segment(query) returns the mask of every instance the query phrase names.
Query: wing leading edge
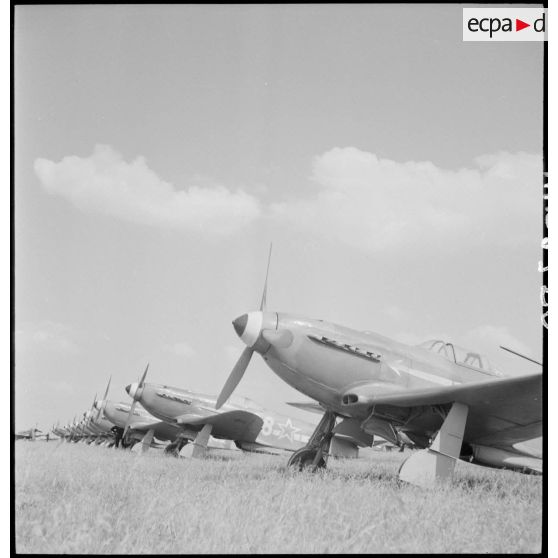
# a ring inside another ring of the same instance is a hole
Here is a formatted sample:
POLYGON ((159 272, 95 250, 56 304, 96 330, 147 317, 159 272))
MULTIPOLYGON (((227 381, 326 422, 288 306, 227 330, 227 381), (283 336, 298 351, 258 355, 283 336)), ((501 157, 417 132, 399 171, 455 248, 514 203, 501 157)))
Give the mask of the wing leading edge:
POLYGON ((176 418, 176 422, 181 425, 197 427, 207 425, 212 425, 212 436, 218 438, 222 438, 234 440, 255 441, 263 425, 263 419, 257 415, 248 411, 237 410, 233 411, 225 412, 209 416, 194 416, 190 413, 176 418))
POLYGON ((388 391, 385 384, 360 384, 345 393, 343 400, 350 403, 346 406, 359 405, 388 405, 404 407, 413 407, 454 403, 462 403, 468 406, 469 412, 463 441, 477 444, 508 448, 516 443, 541 436, 542 430, 542 373, 525 376, 501 378, 482 382, 428 388, 414 391, 404 390, 388 391))

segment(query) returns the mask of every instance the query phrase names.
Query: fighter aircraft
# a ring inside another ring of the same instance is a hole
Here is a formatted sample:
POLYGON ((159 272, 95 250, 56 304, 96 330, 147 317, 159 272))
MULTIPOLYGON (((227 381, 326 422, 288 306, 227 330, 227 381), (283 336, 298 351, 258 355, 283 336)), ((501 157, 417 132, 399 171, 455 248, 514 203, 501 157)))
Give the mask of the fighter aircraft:
MULTIPOLYGON (((219 412, 215 410, 216 397, 166 385, 145 383, 147 367, 140 381, 129 385, 125 389, 134 401, 131 411, 138 402, 154 416, 180 429, 180 433, 173 447, 179 452, 188 441, 193 441, 192 457, 201 457, 205 454, 211 436, 216 439, 233 440, 238 448, 247 451, 266 452, 270 448, 295 452, 307 443, 314 425, 269 411, 246 398, 237 397, 219 412)), ((345 436, 339 431, 332 441, 331 453, 337 457, 357 457, 359 445, 363 447, 371 444, 370 436, 361 431, 357 439, 345 436)))
MULTIPOLYGON (((96 445, 106 442, 110 443, 114 441, 114 434, 111 430, 114 425, 104 417, 94 418, 95 410, 88 411, 88 412, 85 418, 85 424, 83 428, 87 437, 85 442, 90 443, 95 442, 96 445)), ((96 409, 97 401, 94 404, 94 409, 96 409)))
POLYGON ((16 440, 20 439, 24 439, 33 441, 41 437, 45 436, 42 431, 35 427, 30 429, 18 432, 14 434, 16 440))
POLYGON ((111 430, 113 424, 98 415, 94 418, 97 401, 96 394, 89 410, 83 413, 82 418, 78 421, 76 416, 68 425, 61 427, 59 425, 53 426, 51 432, 60 437, 61 441, 90 443, 100 444, 105 443, 110 444, 114 442, 114 434, 111 430))
POLYGON ((97 401, 97 396, 95 395, 93 402, 89 410, 84 413, 82 419, 72 427, 72 434, 70 438, 73 441, 82 441, 88 444, 94 443, 99 444, 105 442, 110 442, 114 439, 114 435, 110 430, 113 425, 101 417, 94 418, 97 401))
POLYGON ((51 430, 52 433, 58 436, 62 436, 65 435, 63 427, 60 427, 59 421, 58 420, 56 425, 53 424, 51 430))
POLYGON ((403 434, 422 450, 413 453, 400 467, 399 479, 422 486, 431 486, 435 480, 448 478, 452 474, 457 458, 484 465, 542 472, 542 455, 529 453, 519 444, 542 435, 542 373, 506 378, 491 365, 486 357, 442 340, 427 341, 418 346, 410 346, 372 332, 362 332, 322 320, 266 310, 267 285, 271 248, 260 309, 243 315, 233 321, 234 330, 246 346, 219 395, 216 408, 220 408, 238 385, 254 353, 260 354, 271 369, 289 385, 313 399, 324 414, 307 445, 290 457, 289 464, 301 468, 309 465, 312 470, 325 466, 331 437, 340 426, 335 424, 339 416, 346 431, 365 432, 398 444, 403 434))
POLYGON ((122 447, 131 448, 138 442, 142 442, 142 452, 146 451, 151 447, 160 447, 156 439, 166 441, 174 441, 181 430, 174 425, 170 425, 156 418, 140 406, 136 409, 132 405, 122 402, 117 402, 107 399, 111 380, 109 380, 103 399, 95 402, 95 407, 97 411, 96 422, 102 420, 103 416, 110 421, 110 427, 115 433, 117 440, 122 439, 122 447))

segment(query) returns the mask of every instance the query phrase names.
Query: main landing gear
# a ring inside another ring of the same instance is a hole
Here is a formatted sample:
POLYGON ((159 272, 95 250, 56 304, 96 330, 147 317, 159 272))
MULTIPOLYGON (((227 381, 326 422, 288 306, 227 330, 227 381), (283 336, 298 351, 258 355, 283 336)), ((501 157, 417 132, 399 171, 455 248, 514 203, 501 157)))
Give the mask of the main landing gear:
POLYGON ((173 457, 178 457, 180 453, 184 446, 188 443, 188 439, 179 437, 174 441, 167 445, 164 450, 164 454, 175 456, 173 457))
POLYGON ((133 447, 138 441, 127 434, 127 435, 122 437, 120 442, 122 449, 127 449, 131 450, 133 447))
POLYGON ((333 436, 332 432, 336 421, 336 413, 327 410, 309 440, 306 446, 296 451, 291 457, 288 462, 288 466, 296 469, 300 471, 305 470, 309 470, 313 472, 320 468, 325 468, 328 453, 330 448, 331 440, 333 436))

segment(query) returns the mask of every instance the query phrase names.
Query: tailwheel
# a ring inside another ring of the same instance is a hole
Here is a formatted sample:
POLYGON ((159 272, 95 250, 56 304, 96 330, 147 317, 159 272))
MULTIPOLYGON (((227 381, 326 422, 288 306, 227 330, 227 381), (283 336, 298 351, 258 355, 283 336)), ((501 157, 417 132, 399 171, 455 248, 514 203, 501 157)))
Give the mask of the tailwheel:
POLYGON ((321 454, 317 460, 319 449, 315 448, 303 447, 295 452, 290 458, 287 465, 294 468, 299 471, 312 470, 312 472, 318 469, 325 468, 326 464, 324 457, 321 454), (316 459, 316 465, 313 464, 316 459))

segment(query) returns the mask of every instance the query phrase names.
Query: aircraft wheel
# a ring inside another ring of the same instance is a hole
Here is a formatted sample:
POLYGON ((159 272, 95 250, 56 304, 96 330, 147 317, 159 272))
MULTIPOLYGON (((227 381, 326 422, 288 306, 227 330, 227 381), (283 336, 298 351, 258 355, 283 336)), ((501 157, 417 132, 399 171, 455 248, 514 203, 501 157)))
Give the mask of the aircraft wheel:
POLYGON ((132 448, 137 442, 137 440, 133 439, 128 439, 127 436, 125 440, 125 438, 122 438, 121 443, 122 448, 127 449, 132 449, 132 448))
POLYGON ((166 446, 164 450, 164 454, 169 455, 173 455, 171 456, 177 457, 179 453, 178 449, 178 445, 176 442, 172 442, 166 446))
MULTIPOLYGON (((311 470, 315 458, 318 450, 310 448, 301 448, 294 453, 289 460, 287 465, 294 468, 299 471, 307 470, 311 470)), ((316 469, 321 468, 326 468, 326 462, 322 455, 319 460, 316 466, 316 469)))

